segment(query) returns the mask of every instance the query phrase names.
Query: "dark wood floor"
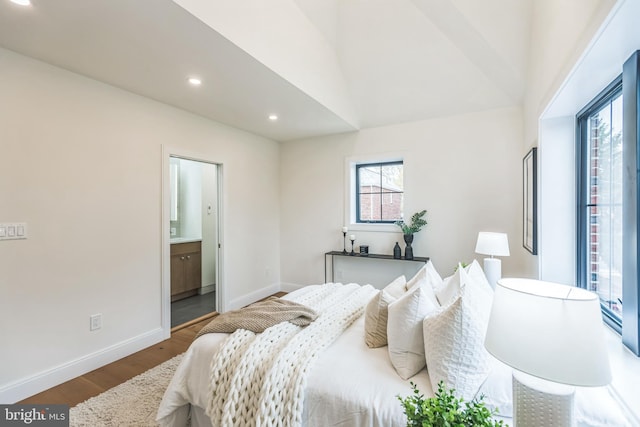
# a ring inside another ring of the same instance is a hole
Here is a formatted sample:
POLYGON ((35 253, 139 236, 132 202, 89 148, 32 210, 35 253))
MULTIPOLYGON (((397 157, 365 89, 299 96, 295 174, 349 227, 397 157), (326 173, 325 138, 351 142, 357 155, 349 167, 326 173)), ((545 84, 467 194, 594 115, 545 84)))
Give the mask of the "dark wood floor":
MULTIPOLYGON (((218 313, 214 312, 171 329, 171 338, 81 376, 28 398, 18 403, 33 404, 66 404, 70 406, 74 406, 109 389, 118 385, 186 351, 200 329, 206 325, 218 313)), ((287 294, 285 292, 280 292, 273 295, 280 297, 287 294)))

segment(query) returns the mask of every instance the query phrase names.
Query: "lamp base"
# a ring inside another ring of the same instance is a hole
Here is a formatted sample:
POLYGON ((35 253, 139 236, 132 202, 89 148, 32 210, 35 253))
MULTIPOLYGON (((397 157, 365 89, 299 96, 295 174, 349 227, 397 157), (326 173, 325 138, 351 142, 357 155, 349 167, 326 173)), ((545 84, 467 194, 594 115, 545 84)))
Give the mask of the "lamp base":
POLYGON ((576 422, 574 416, 574 387, 543 380, 514 370, 513 375, 513 414, 514 426, 519 427, 574 427, 576 422))
POLYGON ((490 285, 495 289, 497 281, 501 279, 501 260, 497 258, 485 258, 483 266, 484 272, 490 285))

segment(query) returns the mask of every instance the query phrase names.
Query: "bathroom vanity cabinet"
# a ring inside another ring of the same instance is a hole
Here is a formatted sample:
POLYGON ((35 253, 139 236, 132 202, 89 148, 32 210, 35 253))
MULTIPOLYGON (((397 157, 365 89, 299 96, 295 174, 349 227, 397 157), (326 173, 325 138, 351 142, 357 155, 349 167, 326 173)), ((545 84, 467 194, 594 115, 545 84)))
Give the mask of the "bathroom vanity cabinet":
POLYGON ((192 296, 197 294, 201 286, 201 274, 202 269, 201 256, 201 241, 194 241, 192 242, 171 244, 171 302, 192 296))

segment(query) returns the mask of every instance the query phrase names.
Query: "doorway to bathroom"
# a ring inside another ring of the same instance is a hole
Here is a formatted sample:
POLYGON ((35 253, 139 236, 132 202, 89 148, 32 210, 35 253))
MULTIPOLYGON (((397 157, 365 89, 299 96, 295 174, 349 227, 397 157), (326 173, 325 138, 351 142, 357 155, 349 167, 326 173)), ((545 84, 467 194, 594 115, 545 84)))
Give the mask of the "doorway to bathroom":
POLYGON ((169 160, 169 181, 170 197, 169 220, 169 262, 170 270, 171 328, 181 325, 217 310, 219 294, 218 290, 219 210, 219 165, 213 163, 170 155, 169 160))

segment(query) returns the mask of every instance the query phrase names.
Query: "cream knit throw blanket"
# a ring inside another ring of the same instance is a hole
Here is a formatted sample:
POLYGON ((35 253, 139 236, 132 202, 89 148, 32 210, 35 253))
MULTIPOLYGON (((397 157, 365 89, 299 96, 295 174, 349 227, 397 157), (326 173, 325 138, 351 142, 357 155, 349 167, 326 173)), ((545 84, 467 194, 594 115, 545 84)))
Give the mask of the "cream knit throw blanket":
POLYGON ((321 351, 328 346, 363 313, 364 308, 376 291, 372 286, 346 285, 329 283, 317 286, 310 286, 307 291, 300 294, 294 300, 319 312, 318 318, 305 328, 286 322, 270 327, 260 334, 240 329, 229 336, 221 345, 212 360, 210 376, 211 395, 206 411, 214 426, 301 426, 302 420, 304 393, 308 372, 321 351))
POLYGON ((296 302, 274 297, 271 297, 266 300, 260 301, 243 308, 223 313, 215 317, 203 328, 198 333, 194 339, 206 333, 231 333, 239 329, 245 329, 254 332, 259 333, 276 324, 287 321, 299 326, 306 326, 317 318, 318 314, 310 308, 296 302))

